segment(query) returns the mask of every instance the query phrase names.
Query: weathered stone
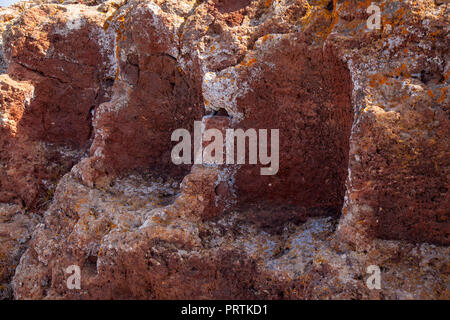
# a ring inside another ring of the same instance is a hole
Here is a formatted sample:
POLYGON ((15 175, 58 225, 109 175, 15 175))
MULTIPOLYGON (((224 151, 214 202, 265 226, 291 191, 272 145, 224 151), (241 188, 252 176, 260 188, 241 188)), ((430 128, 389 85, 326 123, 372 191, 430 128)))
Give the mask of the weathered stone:
POLYGON ((449 231, 449 71, 448 34, 450 4, 436 0, 392 1, 253 0, 161 1, 130 0, 126 1, 91 1, 85 4, 23 5, 3 34, 8 73, 0 76, 0 199, 6 219, 0 221, 0 237, 9 243, 1 253, 2 296, 20 299, 111 299, 115 298, 166 299, 448 299, 449 231), (203 135, 206 129, 280 129, 280 166, 277 175, 261 176, 259 165, 201 164, 176 166, 171 162, 172 131, 181 127, 193 133, 194 121, 202 121, 203 135), (382 289, 370 291, 366 285, 367 267, 374 264, 382 268, 382 289), (66 268, 73 264, 81 267, 81 290, 68 290, 66 268), (373 1, 382 11, 381 29, 369 30, 367 8, 373 1))
POLYGON ((11 205, 0 203, 0 241, 1 245, 0 250, 0 299, 8 299, 12 298, 12 290, 10 286, 10 280, 13 275, 21 257, 27 246, 27 242, 31 237, 33 229, 37 222, 37 217, 29 216, 22 207, 15 205, 11 205))
POLYGON ((2 117, 6 122, 2 129, 11 132, 2 137, 3 142, 2 162, 5 166, 0 169, 2 180, 1 200, 7 202, 14 201, 18 198, 29 206, 36 206, 38 201, 48 197, 45 193, 54 188, 55 180, 68 171, 79 159, 90 143, 92 126, 91 122, 92 114, 96 106, 107 98, 110 84, 115 74, 114 63, 111 59, 114 38, 103 31, 104 17, 97 11, 80 5, 60 7, 51 5, 32 7, 10 24, 4 33, 5 55, 10 64, 8 76, 3 76, 0 95, 2 100, 2 117), (53 183, 53 187, 44 185, 53 183))
MULTIPOLYGON (((12 22, 12 21, 19 13, 18 9, 12 8, 0 8, 0 34, 2 34, 8 24, 12 22)), ((5 72, 7 68, 7 64, 4 58, 3 53, 3 41, 1 36, 0 39, 0 74, 5 72)))

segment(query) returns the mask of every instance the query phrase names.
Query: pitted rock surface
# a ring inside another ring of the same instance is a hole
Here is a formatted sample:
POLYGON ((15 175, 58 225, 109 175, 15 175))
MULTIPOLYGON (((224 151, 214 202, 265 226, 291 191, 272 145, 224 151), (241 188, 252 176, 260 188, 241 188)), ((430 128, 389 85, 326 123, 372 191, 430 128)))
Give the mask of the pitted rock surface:
POLYGON ((449 103, 450 60, 448 40, 450 5, 447 1, 422 0, 376 1, 336 0, 137 0, 75 1, 24 1, 0 10, 0 223, 0 298, 13 299, 448 299, 450 226, 449 221, 450 130, 449 103), (260 165, 176 165, 171 162, 172 132, 181 127, 194 134, 194 121, 201 121, 204 129, 280 129, 280 163, 277 175, 260 176, 260 165), (67 289, 65 268, 78 264, 82 273, 80 290, 67 289), (374 264, 382 269, 382 289, 368 290, 366 268, 374 264), (366 26, 371 2, 381 9, 381 27, 372 31, 366 26))

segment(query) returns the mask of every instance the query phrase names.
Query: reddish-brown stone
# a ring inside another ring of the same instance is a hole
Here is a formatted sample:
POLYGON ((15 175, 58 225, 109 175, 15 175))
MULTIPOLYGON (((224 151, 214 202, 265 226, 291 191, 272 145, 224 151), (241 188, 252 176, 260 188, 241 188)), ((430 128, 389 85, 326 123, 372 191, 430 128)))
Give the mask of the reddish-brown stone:
POLYGON ((94 6, 76 5, 17 5, 21 16, 10 22, 0 19, 8 74, 0 75, 0 203, 0 230, 0 241, 6 244, 0 251, 0 297, 22 299, 104 299, 127 298, 148 299, 229 298, 264 299, 448 299, 449 231, 448 190, 449 148, 448 86, 450 70, 446 32, 450 7, 441 1, 376 1, 384 10, 380 30, 367 30, 367 4, 357 0, 339 1, 199 1, 128 0, 94 6), (202 120, 205 128, 280 129, 280 168, 275 176, 260 176, 260 165, 174 165, 170 159, 172 130, 182 128, 192 131, 195 120, 202 120), (382 289, 369 291, 366 284, 368 265, 378 265, 382 271, 382 289), (81 266, 81 290, 68 290, 65 270, 70 265, 81 266))
POLYGON ((272 176, 262 176, 259 172, 261 166, 245 165, 237 171, 236 182, 239 201, 244 203, 264 201, 275 205, 286 204, 307 207, 329 208, 339 213, 343 203, 347 173, 350 131, 353 121, 353 112, 351 104, 351 85, 349 71, 329 52, 323 53, 319 50, 309 49, 299 40, 280 42, 277 49, 258 58, 248 69, 244 69, 239 75, 238 81, 245 81, 253 89, 238 100, 238 111, 244 113, 246 118, 234 126, 239 128, 272 129, 279 129, 279 172, 272 176), (260 76, 253 80, 249 75, 254 70, 259 70, 260 76))

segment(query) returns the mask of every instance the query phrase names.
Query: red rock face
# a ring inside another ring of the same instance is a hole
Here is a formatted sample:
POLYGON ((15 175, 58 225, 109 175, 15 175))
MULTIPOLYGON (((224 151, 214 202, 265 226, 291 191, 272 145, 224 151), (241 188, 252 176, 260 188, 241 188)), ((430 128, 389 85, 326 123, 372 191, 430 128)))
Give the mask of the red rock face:
POLYGON ((19 64, 12 63, 9 68, 11 77, 18 80, 31 82, 34 96, 31 100, 28 108, 26 108, 18 124, 18 135, 26 135, 32 140, 38 140, 61 145, 65 144, 77 148, 86 148, 91 134, 91 116, 90 111, 97 103, 95 89, 91 88, 87 89, 83 89, 35 73, 26 69, 19 64))
POLYGON ((8 22, 0 19, 8 73, 0 76, 0 242, 7 244, 0 251, 0 297, 23 299, 59 298, 66 299, 203 299, 208 298, 283 299, 448 299, 449 220, 448 171, 450 166, 448 104, 449 60, 445 29, 448 24, 449 5, 434 1, 376 1, 383 13, 380 30, 367 30, 367 3, 359 1, 313 1, 295 0, 265 1, 212 0, 199 2, 127 0, 116 4, 90 1, 89 5, 46 5, 21 7, 18 19, 8 22), (279 169, 275 176, 260 175, 261 165, 200 164, 176 166, 171 162, 172 130, 183 128, 193 133, 194 121, 202 121, 203 130, 217 127, 223 134, 227 128, 280 129, 279 169), (365 282, 368 265, 379 265, 382 269, 383 289, 369 291, 365 282), (69 290, 65 270, 70 264, 81 267, 81 290, 69 290))
POLYGON ((300 40, 280 40, 264 39, 266 46, 270 41, 275 49, 266 54, 258 54, 243 61, 243 66, 237 69, 239 87, 245 81, 252 90, 240 97, 237 102, 237 110, 245 115, 244 119, 234 126, 243 128, 272 129, 280 129, 279 172, 272 176, 262 176, 259 172, 261 166, 246 165, 239 169, 235 179, 239 201, 243 203, 265 201, 280 205, 284 204, 308 207, 329 208, 339 213, 343 203, 347 170, 350 131, 353 121, 353 114, 351 104, 351 88, 349 72, 330 52, 323 53, 318 50, 310 50, 300 40))
MULTIPOLYGON (((190 166, 174 166, 171 160, 171 134, 175 129, 184 128, 193 132, 194 120, 200 120, 202 113, 198 77, 188 77, 178 66, 174 51, 176 47, 173 31, 167 25, 159 24, 158 17, 144 3, 130 9, 128 15, 117 14, 119 22, 115 27, 117 31, 117 55, 119 59, 119 69, 113 90, 113 97, 111 101, 103 104, 97 112, 94 125, 96 132, 95 140, 91 148, 91 161, 99 176, 114 176, 126 173, 136 169, 153 169, 162 173, 182 178, 188 171, 190 166), (147 25, 150 27, 143 32, 141 25, 147 25)), ((169 25, 169 19, 162 15, 163 22, 169 25)))
POLYGON ((107 77, 113 67, 108 57, 108 50, 112 50, 112 43, 108 44, 109 38, 103 31, 98 13, 73 6, 72 11, 52 6, 31 8, 25 12, 15 21, 11 20, 4 33, 4 55, 9 64, 8 75, 1 75, 0 97, 2 122, 0 143, 2 150, 0 157, 0 202, 18 204, 17 217, 8 217, 2 220, 2 228, 8 232, 2 235, 2 242, 9 243, 10 253, 2 255, 2 272, 1 283, 8 282, 39 216, 25 217, 20 216, 25 210, 24 205, 29 210, 39 213, 47 207, 52 197, 59 179, 77 163, 90 144, 92 127, 92 112, 96 106, 104 100, 111 82, 107 77), (20 239, 16 238, 15 234, 24 236, 20 239), (77 12, 78 16, 72 16, 73 11, 77 12))
MULTIPOLYGON (((446 169, 448 160, 443 160, 443 149, 436 146, 441 143, 434 139, 447 136, 440 128, 429 134, 435 138, 419 136, 406 138, 411 144, 421 148, 414 150, 399 142, 399 138, 387 133, 386 127, 393 128, 395 122, 381 125, 371 120, 361 124, 361 131, 357 132, 357 136, 362 135, 364 130, 364 139, 377 142, 372 144, 361 143, 358 147, 359 161, 352 166, 354 187, 360 190, 349 196, 353 199, 357 199, 375 208, 366 215, 372 228, 369 232, 372 236, 388 239, 407 239, 415 241, 428 241, 438 244, 448 245, 450 238, 448 219, 449 198, 448 194, 446 169), (441 166, 436 164, 437 159, 442 159, 441 166)), ((448 122, 445 118, 443 110, 436 110, 436 112, 429 111, 429 116, 439 118, 443 126, 442 130, 448 131, 448 122)), ((415 119, 415 128, 419 127, 422 120, 415 119)))
POLYGON ((252 2, 248 0, 218 0, 214 2, 215 7, 222 13, 228 13, 238 11, 241 9, 245 8, 247 6, 252 2))
MULTIPOLYGON (((353 82, 358 85, 354 93, 354 106, 360 106, 350 141, 349 180, 347 184, 347 200, 343 210, 344 217, 341 221, 338 234, 352 242, 361 242, 361 234, 366 234, 368 238, 377 237, 385 239, 407 239, 411 241, 426 241, 443 245, 449 245, 448 176, 449 159, 448 140, 449 124, 448 111, 449 99, 447 91, 448 79, 448 54, 440 30, 441 20, 436 16, 428 16, 426 8, 435 8, 436 12, 448 12, 448 5, 436 5, 431 1, 416 4, 414 11, 400 5, 384 3, 382 8, 390 13, 384 15, 384 28, 382 34, 398 39, 398 45, 388 41, 376 40, 375 35, 351 32, 348 37, 333 36, 330 40, 336 48, 344 48, 347 41, 353 42, 357 38, 363 43, 373 43, 373 49, 363 49, 365 55, 352 57, 352 62, 360 71, 352 71, 353 82), (416 35, 427 30, 436 34, 436 38, 422 38, 416 35), (411 21, 414 35, 406 31, 405 21, 411 21), (419 22, 430 18, 430 25, 419 22), (388 25, 392 27, 392 33, 388 31, 388 25), (396 59, 389 58, 395 52, 396 59), (398 20, 403 11, 406 15, 398 20), (417 55, 412 61, 411 55, 417 55), (431 55, 437 59, 431 60, 431 55)), ((348 18, 364 13, 360 5, 355 13, 350 1, 342 7, 342 15, 348 18)), ((349 25, 343 24, 338 30, 348 29, 349 25)))
POLYGON ((99 16, 93 13, 82 13, 83 8, 74 7, 73 11, 80 16, 70 16, 72 11, 67 12, 54 6, 40 8, 36 7, 27 11, 5 34, 5 42, 9 44, 5 49, 6 58, 11 62, 9 75, 18 80, 32 81, 34 87, 35 95, 21 122, 22 130, 34 140, 42 140, 54 143, 71 145, 85 148, 90 137, 91 123, 91 116, 90 111, 103 100, 108 84, 108 74, 114 75, 113 67, 110 63, 108 55, 112 53, 112 38, 104 33, 101 28, 99 16), (49 28, 44 27, 44 23, 49 16, 53 18, 49 28), (106 46, 100 48, 101 43, 106 46))
MULTIPOLYGON (((5 151, 1 156, 2 167, 0 171, 1 185, 0 199, 5 202, 14 202, 18 204, 25 204, 30 207, 39 206, 51 198, 52 186, 57 178, 62 176, 75 162, 77 152, 64 154, 63 148, 60 153, 57 148, 46 142, 33 139, 39 127, 32 127, 36 122, 34 118, 29 118, 28 112, 31 106, 31 99, 36 89, 28 82, 17 82, 3 74, 2 79, 2 90, 0 94, 4 110, 6 126, 2 128, 2 145, 5 151), (28 136, 27 132, 33 133, 28 136)), ((66 152, 71 150, 67 148, 66 152)))
POLYGON ((8 202, 13 201, 23 202, 30 207, 39 206, 50 199, 55 187, 48 187, 53 184, 77 162, 90 143, 92 127, 91 121, 94 108, 105 99, 110 81, 107 74, 114 74, 108 55, 112 53, 112 40, 103 31, 99 14, 75 6, 71 9, 79 15, 74 17, 70 15, 72 11, 62 10, 54 6, 35 7, 25 12, 5 33, 5 55, 9 62, 9 77, 17 81, 7 80, 15 86, 26 86, 27 90, 23 93, 24 97, 10 96, 11 85, 4 87, 2 93, 5 109, 10 120, 15 122, 13 136, 5 141, 10 147, 4 148, 3 161, 8 167, 3 171, 2 201, 8 202), (47 28, 44 22, 51 16, 52 22, 47 28))
POLYGON ((247 15, 246 7, 250 5, 251 1, 247 0, 218 0, 212 2, 211 5, 212 9, 212 13, 217 19, 225 21, 227 25, 231 27, 234 26, 239 26, 242 22, 245 15, 247 15))
POLYGON ((27 247, 27 242, 31 237, 32 231, 37 222, 36 217, 27 215, 21 207, 16 205, 10 205, 2 203, 0 206, 0 240, 2 244, 0 251, 0 299, 12 299, 12 290, 10 284, 11 277, 14 275, 15 269, 22 255, 27 247))
POLYGON ((178 176, 182 173, 186 173, 189 167, 178 167, 172 164, 170 156, 172 146, 170 142, 172 132, 179 128, 184 128, 193 132, 194 120, 200 120, 200 111, 198 94, 194 88, 190 88, 188 81, 177 69, 172 57, 157 54, 140 57, 135 88, 126 87, 120 88, 120 84, 115 85, 114 94, 121 93, 125 90, 130 90, 125 94, 130 98, 126 105, 118 111, 114 110, 121 102, 114 100, 102 106, 103 109, 113 109, 100 114, 95 123, 96 128, 101 128, 102 132, 107 136, 106 141, 99 142, 95 141, 90 153, 95 156, 98 146, 102 145, 102 169, 117 174, 140 168, 152 168, 178 176))

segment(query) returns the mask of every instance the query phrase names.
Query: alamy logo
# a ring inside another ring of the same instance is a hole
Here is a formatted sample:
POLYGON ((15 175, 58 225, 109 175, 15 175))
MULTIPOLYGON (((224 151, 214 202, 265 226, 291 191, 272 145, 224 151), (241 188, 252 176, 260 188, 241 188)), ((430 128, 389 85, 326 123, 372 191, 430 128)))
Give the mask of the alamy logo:
POLYGON ((81 271, 79 266, 75 265, 71 265, 64 271, 68 274, 71 274, 66 281, 67 287, 70 290, 78 289, 77 290, 81 289, 81 271))
MULTIPOLYGON (((262 129, 257 130, 250 128, 245 131, 242 129, 226 129, 225 141, 221 130, 212 128, 207 130, 202 130, 202 121, 194 121, 194 164, 246 164, 246 141, 248 141, 248 164, 257 164, 259 159, 260 165, 270 165, 260 169, 260 175, 274 175, 278 172, 279 166, 279 129, 270 129, 270 155, 268 155, 268 129, 262 129), (210 142, 210 143, 203 148, 204 142, 210 142)), ((182 129, 176 129, 172 134, 171 141, 181 141, 173 147, 171 155, 172 162, 177 165, 182 164, 192 164, 192 156, 191 152, 192 142, 190 131, 182 129)))
POLYGON ((367 25, 368 29, 373 30, 375 29, 378 30, 381 28, 381 10, 379 6, 375 5, 373 3, 367 8, 366 12, 372 15, 368 18, 367 23, 367 25))
POLYGON ((375 289, 380 290, 381 288, 381 271, 378 265, 371 265, 367 267, 366 272, 369 274, 371 274, 368 278, 366 282, 367 287, 371 290, 375 289))

